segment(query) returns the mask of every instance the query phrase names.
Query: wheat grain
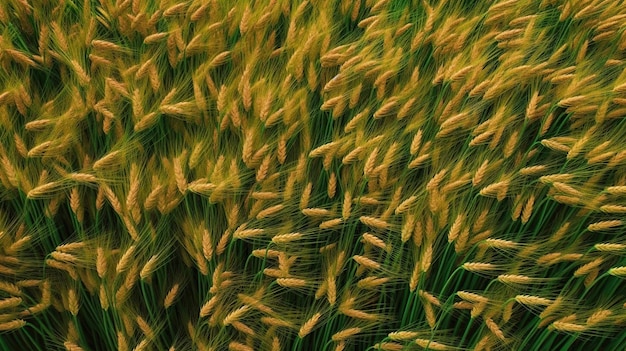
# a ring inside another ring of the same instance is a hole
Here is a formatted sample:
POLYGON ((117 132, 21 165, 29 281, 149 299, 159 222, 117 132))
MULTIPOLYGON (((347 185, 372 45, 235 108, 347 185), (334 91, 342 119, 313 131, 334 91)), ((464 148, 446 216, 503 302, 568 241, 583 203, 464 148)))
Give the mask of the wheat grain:
POLYGON ((430 328, 433 329, 435 328, 437 323, 436 316, 435 312, 432 306, 432 304, 425 300, 423 306, 426 319, 427 322, 430 328))
POLYGON ((626 266, 622 266, 620 267, 614 267, 608 270, 608 273, 611 275, 615 276, 622 277, 626 278, 626 266))
POLYGON ((521 285, 528 284, 533 282, 532 278, 524 275, 510 274, 508 274, 498 275, 497 280, 505 284, 512 284, 521 285))
POLYGON ((317 312, 303 324, 299 330, 298 335, 299 338, 301 339, 310 334, 315 327, 322 315, 320 312, 317 312))
MULTIPOLYGON (((210 183, 197 182, 193 182, 185 186, 184 182, 179 184, 183 186, 182 189, 191 191, 190 192, 206 196, 210 196, 213 195, 218 187, 217 185, 210 183)), ((150 198, 151 193, 147 198, 150 198)), ((146 199, 146 203, 149 201, 146 199)), ((157 189, 153 190, 156 191, 157 189)))
POLYGON ((98 178, 96 176, 86 173, 70 173, 69 175, 68 173, 68 178, 78 183, 85 183, 89 184, 96 183, 98 182, 98 178))
POLYGON ((553 305, 554 301, 542 297, 529 295, 519 295, 515 296, 515 301, 522 304, 522 305, 531 306, 548 306, 553 305))
POLYGON ((610 186, 605 189, 607 193, 614 195, 626 195, 626 186, 610 186))
POLYGON ((430 244, 423 253, 421 261, 421 266, 420 270, 423 272, 427 272, 429 269, 432 263, 433 253, 433 249, 432 244, 430 244))
POLYGON ((83 214, 83 210, 82 203, 80 199, 80 195, 79 191, 77 187, 73 187, 70 193, 70 207, 72 211, 76 216, 79 223, 82 223, 84 218, 83 214))
POLYGON ((120 203, 118 198, 113 191, 108 185, 102 184, 100 186, 101 187, 104 195, 109 202, 111 206, 120 216, 124 216, 122 209, 121 203, 120 203))
POLYGON ((75 289, 72 288, 68 290, 68 311, 74 316, 78 315, 79 307, 79 302, 77 294, 75 289))
POLYGON ((485 318, 485 323, 488 328, 496 337, 502 341, 506 341, 505 335, 499 327, 491 318, 487 318, 486 320, 485 318))
POLYGON ((493 271, 498 269, 498 266, 495 265, 490 263, 472 262, 467 262, 462 265, 462 268, 468 271, 473 272, 486 272, 493 271))
POLYGON ((404 345, 392 342, 382 342, 374 345, 374 349, 378 350, 378 349, 386 351, 399 351, 404 350, 404 345))
POLYGON ((436 350, 441 351, 452 350, 452 348, 447 345, 434 341, 431 340, 418 338, 414 342, 421 347, 425 349, 436 350))
POLYGON ((320 229, 331 229, 335 228, 339 226, 343 223, 343 219, 341 218, 336 218, 334 219, 333 219, 321 222, 319 226, 320 229))
POLYGON ((360 310, 352 309, 343 309, 342 312, 345 315, 351 318, 364 320, 371 321, 375 321, 380 318, 379 317, 378 315, 372 313, 368 313, 360 310))
POLYGON ((301 211, 303 215, 311 217, 327 217, 332 215, 332 212, 329 210, 321 208, 305 208, 301 210, 301 211))
MULTIPOLYGON (((239 229, 242 227, 240 227, 233 233, 233 237, 237 239, 247 239, 260 236, 261 235, 265 233, 265 230, 261 228, 257 229, 239 229)), ((219 248, 219 243, 218 246, 219 248)))
POLYGON ((25 279, 27 280, 23 280, 17 281, 15 285, 20 288, 25 287, 30 288, 35 287, 39 287, 42 285, 43 281, 38 279, 25 279))
POLYGON ((137 249, 136 245, 131 245, 125 252, 121 257, 116 267, 116 273, 120 273, 128 269, 130 266, 135 257, 134 256, 137 249))
POLYGON ((460 301, 455 303, 454 302, 453 307, 454 309, 467 310, 472 310, 474 305, 472 303, 465 301, 460 301))
POLYGON ((232 321, 232 326, 237 330, 241 332, 250 336, 255 336, 256 332, 255 334, 254 330, 247 325, 241 322, 237 321, 233 322, 232 321))
POLYGON ((12 298, 8 298, 0 300, 0 309, 9 309, 17 307, 21 305, 23 301, 21 297, 10 297, 12 298))
POLYGON ((602 310, 599 310, 595 312, 589 317, 588 318, 586 322, 587 326, 591 326, 596 325, 602 322, 614 313, 610 310, 606 309, 602 310))
POLYGON ((474 304, 471 310, 470 314, 471 318, 476 318, 481 315, 486 308, 487 307, 487 303, 485 302, 479 302, 481 303, 474 304))
POLYGON ((289 233, 285 234, 280 234, 273 237, 272 238, 272 242, 276 244, 284 244, 292 242, 298 240, 303 239, 304 235, 300 233, 289 233))
POLYGON ((210 299, 201 307, 199 315, 201 319, 202 318, 206 317, 210 314, 211 314, 216 305, 219 300, 218 301, 218 296, 214 296, 210 299))
POLYGON ((572 197, 582 197, 583 193, 566 184, 559 182, 553 182, 551 185, 558 191, 572 197))
POLYGON ((401 231, 401 239, 402 243, 406 243, 412 236, 414 231, 415 223, 415 216, 411 214, 407 215, 406 219, 401 231))
POLYGON ((84 349, 74 342, 70 341, 65 341, 63 344, 66 350, 69 351, 84 351, 84 349))
POLYGON ((331 339, 336 342, 340 341, 345 340, 361 332, 362 332, 362 328, 358 327, 351 327, 353 328, 348 328, 336 333, 332 335, 331 339))
POLYGON ((345 221, 346 220, 350 217, 352 204, 352 197, 350 191, 346 191, 344 194, 344 198, 342 206, 342 217, 345 221))
POLYGON ((13 255, 16 253, 21 251, 26 248, 33 238, 31 235, 27 235, 14 242, 9 246, 5 248, 5 253, 9 255, 13 255))
POLYGON ((141 270, 140 272, 140 276, 142 280, 145 280, 149 278, 154 272, 158 267, 159 262, 160 258, 158 254, 155 254, 149 259, 141 270))
MULTIPOLYGON (((133 128, 135 132, 140 132, 145 130, 155 125, 159 120, 161 115, 155 112, 152 112, 147 114, 142 117, 135 123, 133 128)), ((156 80, 159 81, 159 77, 155 77, 156 80)))
POLYGON ((604 262, 604 258, 600 257, 580 267, 574 272, 574 276, 577 277, 589 274, 591 271, 597 268, 604 262))
POLYGON ((375 147, 373 151, 371 152, 366 161, 364 167, 364 174, 367 178, 374 175, 375 165, 376 159, 378 155, 379 149, 378 147, 375 147))
POLYGON ((356 255, 354 255, 353 258, 358 264, 368 269, 377 270, 381 268, 381 264, 371 259, 364 256, 356 255))
POLYGON ((357 282, 357 287, 361 288, 362 289, 375 289, 384 284, 390 281, 390 279, 391 278, 370 276, 362 279, 357 282))
POLYGON ((255 350, 251 347, 244 344, 237 342, 233 341, 228 344, 228 349, 231 351, 253 351, 255 350))
POLYGON ((388 229, 389 225, 389 223, 385 221, 378 218, 367 216, 361 216, 359 219, 361 222, 371 228, 375 229, 384 230, 388 229))
POLYGON ((506 180, 494 183, 493 183, 485 187, 480 190, 479 194, 486 197, 496 197, 500 202, 503 198, 502 193, 506 194, 507 190, 509 186, 509 180, 506 180))
POLYGON ((135 317, 135 321, 137 325, 144 335, 146 336, 147 340, 155 340, 156 336, 155 332, 152 328, 143 317, 139 316, 135 317))
POLYGON ((56 251, 55 251, 50 254, 50 258, 51 257, 56 260, 61 262, 65 262, 75 264, 78 262, 78 258, 75 256, 67 253, 56 251))
POLYGON ((36 187, 27 192, 27 199, 45 199, 53 197, 58 190, 62 187, 63 183, 58 181, 56 182, 50 182, 36 187))
POLYGON ((273 192, 255 192, 251 193, 250 197, 257 200, 274 200, 280 198, 280 194, 273 192))
POLYGON ((435 306, 441 307, 441 303, 438 298, 424 290, 419 290, 418 292, 421 297, 426 301, 431 304, 435 306))
POLYGON ((381 239, 374 235, 369 233, 365 233, 361 236, 363 237, 363 241, 369 244, 382 249, 383 250, 387 251, 387 246, 385 242, 381 239))
POLYGON ((612 243, 599 243, 594 245, 594 248, 599 251, 608 252, 618 252, 625 251, 626 249, 626 244, 612 243))
POLYGON ((489 299, 481 295, 474 293, 463 291, 459 291, 455 294, 464 300, 474 303, 486 303, 490 300, 489 299))
POLYGON ((418 198, 416 197, 418 196, 411 196, 397 206, 394 212, 395 214, 399 214, 404 212, 412 206, 418 198))
POLYGON ((283 320, 278 318, 272 317, 261 317, 261 322, 268 325, 276 327, 282 327, 291 328, 293 327, 292 323, 283 320))
POLYGON ((587 331, 587 327, 583 325, 577 324, 558 321, 551 323, 551 326, 555 329, 559 331, 568 332, 579 333, 587 331))
POLYGON ((399 102, 397 98, 392 97, 376 111, 373 115, 374 119, 378 119, 392 115, 393 113, 397 108, 399 104, 399 102))
POLYGON ((312 182, 309 182, 303 191, 300 201, 300 203, 299 208, 302 210, 306 209, 308 206, 309 201, 312 190, 312 182))
POLYGON ((257 249, 252 251, 252 255, 255 257, 264 259, 265 257, 272 258, 277 258, 282 254, 281 251, 266 249, 257 249))
POLYGON ((419 332, 405 331, 398 331, 396 332, 392 332, 388 334, 389 339, 396 341, 401 341, 413 339, 417 338, 419 334, 419 332))
POLYGON ((459 253, 464 251, 466 248, 467 243, 469 238, 469 228, 463 228, 461 232, 458 237, 455 241, 455 252, 459 253))
POLYGON ((518 172, 520 175, 529 176, 537 175, 547 171, 548 167, 544 165, 534 165, 536 166, 531 166, 525 167, 519 170, 518 172))
POLYGON ((463 214, 458 214, 449 231, 448 236, 448 242, 450 243, 456 240, 459 235, 461 231, 462 221, 464 217, 463 214))
POLYGON ((229 60, 231 56, 231 52, 229 51, 224 51, 215 56, 209 63, 209 67, 216 67, 220 66, 224 64, 229 60))
POLYGON ((601 211, 606 213, 621 214, 625 214, 626 212, 626 206, 616 205, 604 205, 600 207, 600 209, 601 211))
POLYGON ((290 288, 299 288, 307 286, 307 282, 305 279, 293 278, 276 278, 276 283, 283 287, 290 288))
POLYGON ((333 199, 336 193, 337 179, 335 174, 333 171, 330 176, 328 182, 327 191, 329 198, 333 199))
POLYGON ((158 200, 162 193, 165 188, 165 186, 161 184, 157 184, 156 183, 153 179, 153 183, 157 185, 154 187, 152 191, 148 194, 144 203, 144 209, 148 211, 153 209, 156 205, 158 200))
POLYGON ((96 270, 99 277, 102 278, 106 275, 107 269, 107 260, 105 256, 104 250, 102 247, 98 247, 96 251, 96 270))
POLYGON ((610 151, 603 153, 593 157, 588 158, 588 164, 592 164, 605 163, 608 161, 609 166, 610 165, 614 165, 613 164, 612 160, 618 155, 613 151, 610 151))
POLYGON ((118 350, 121 351, 127 351, 129 350, 128 343, 125 336, 123 331, 119 330, 117 332, 117 342, 118 350))
POLYGON ((256 219, 261 219, 274 216, 284 208, 284 205, 280 204, 277 205, 273 206, 272 206, 265 209, 261 211, 257 214, 256 219))
POLYGON ((281 351, 281 346, 279 337, 275 336, 272 339, 272 346, 271 351, 281 351))
POLYGON ((606 221, 601 221, 590 224, 587 228, 588 231, 594 232, 601 231, 610 230, 623 225, 623 222, 620 220, 608 220, 606 221))
POLYGON ((537 259, 537 263, 541 265, 547 264, 548 265, 552 264, 559 261, 562 255, 563 254, 559 252, 555 252, 553 253, 545 254, 537 259))
POLYGON ((25 320, 20 319, 16 319, 10 322, 0 323, 0 331, 9 331, 19 329, 23 327, 27 324, 25 320))
POLYGON ((75 268, 71 265, 50 259, 47 259, 45 262, 46 265, 50 267, 64 271, 68 273, 73 280, 77 280, 78 276, 75 268))
POLYGON ((180 284, 179 283, 175 283, 169 291, 166 296, 164 300, 164 308, 167 309, 172 306, 175 301, 177 296, 178 296, 178 292, 180 288, 180 284))

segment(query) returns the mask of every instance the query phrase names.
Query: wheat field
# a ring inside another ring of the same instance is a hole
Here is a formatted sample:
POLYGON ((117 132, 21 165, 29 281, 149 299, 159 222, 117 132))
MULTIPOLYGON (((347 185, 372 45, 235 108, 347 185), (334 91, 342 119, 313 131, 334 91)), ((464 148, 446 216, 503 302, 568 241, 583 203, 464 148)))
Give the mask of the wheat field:
POLYGON ((626 2, 614 0, 2 0, 0 12, 0 350, 114 350, 287 351, 310 350, 626 350, 626 16, 626 2))

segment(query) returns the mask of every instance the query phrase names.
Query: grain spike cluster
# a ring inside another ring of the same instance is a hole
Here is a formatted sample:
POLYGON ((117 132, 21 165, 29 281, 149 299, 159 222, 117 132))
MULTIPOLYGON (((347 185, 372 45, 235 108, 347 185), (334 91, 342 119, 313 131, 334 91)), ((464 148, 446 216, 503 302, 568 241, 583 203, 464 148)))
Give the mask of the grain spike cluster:
POLYGON ((8 0, 0 5, 0 329, 3 348, 33 350, 424 350, 540 350, 549 349, 618 350, 626 344, 621 332, 626 326, 626 146, 626 7, 614 0, 401 1, 343 0, 176 1, 8 0))

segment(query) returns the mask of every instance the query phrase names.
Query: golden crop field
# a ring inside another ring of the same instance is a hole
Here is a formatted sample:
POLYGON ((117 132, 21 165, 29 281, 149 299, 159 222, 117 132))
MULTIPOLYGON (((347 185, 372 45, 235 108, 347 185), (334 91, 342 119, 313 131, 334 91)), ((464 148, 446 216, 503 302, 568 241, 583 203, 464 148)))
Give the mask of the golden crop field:
POLYGON ((626 2, 617 0, 1 0, 0 13, 0 350, 134 351, 373 350, 547 350, 618 351, 626 349, 626 2))

